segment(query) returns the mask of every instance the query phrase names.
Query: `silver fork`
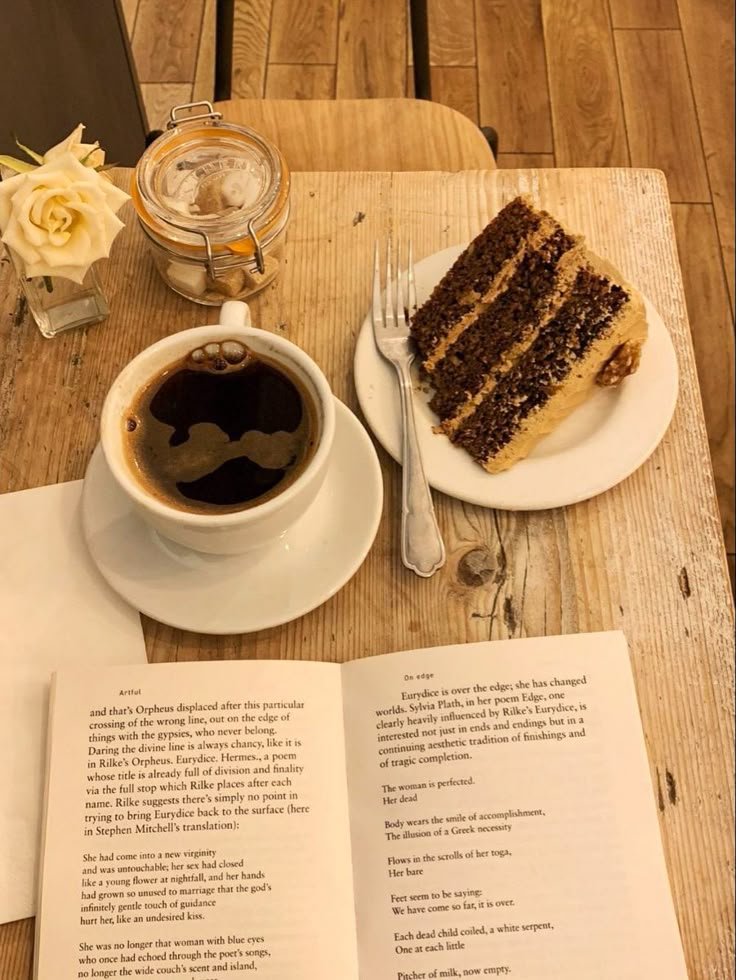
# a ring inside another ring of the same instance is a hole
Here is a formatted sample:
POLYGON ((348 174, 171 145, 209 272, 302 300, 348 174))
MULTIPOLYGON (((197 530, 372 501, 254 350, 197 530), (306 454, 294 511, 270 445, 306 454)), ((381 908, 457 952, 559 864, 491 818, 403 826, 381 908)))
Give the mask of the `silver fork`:
MULTIPOLYGON (((391 243, 389 239, 387 247, 385 305, 383 309, 381 296, 378 241, 375 246, 372 314, 375 342, 379 351, 395 368, 399 381, 402 421, 402 496, 401 555, 404 565, 422 577, 429 577, 445 563, 445 547, 437 524, 430 492, 423 468, 416 431, 410 370, 414 355, 409 337, 409 325, 406 318, 398 261, 396 277, 393 281, 391 257, 391 243), (397 299, 394 308, 394 291, 397 299)), ((416 308, 416 295, 411 241, 409 245, 407 279, 410 311, 416 308)))

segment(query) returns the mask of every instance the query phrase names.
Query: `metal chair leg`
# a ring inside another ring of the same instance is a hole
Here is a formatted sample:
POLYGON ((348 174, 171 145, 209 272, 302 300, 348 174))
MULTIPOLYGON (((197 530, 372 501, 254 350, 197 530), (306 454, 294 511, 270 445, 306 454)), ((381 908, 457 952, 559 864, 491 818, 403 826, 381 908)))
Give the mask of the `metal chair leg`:
POLYGON ((234 0, 216 0, 216 15, 215 68, 214 97, 215 101, 227 100, 231 98, 232 80, 232 62, 234 7, 234 0))
POLYGON ((497 159, 498 153, 498 132, 492 127, 488 126, 480 127, 483 134, 487 141, 495 159, 497 159))
POLYGON ((415 97, 419 99, 431 100, 431 88, 427 7, 427 0, 409 0, 414 73, 414 79, 415 97))

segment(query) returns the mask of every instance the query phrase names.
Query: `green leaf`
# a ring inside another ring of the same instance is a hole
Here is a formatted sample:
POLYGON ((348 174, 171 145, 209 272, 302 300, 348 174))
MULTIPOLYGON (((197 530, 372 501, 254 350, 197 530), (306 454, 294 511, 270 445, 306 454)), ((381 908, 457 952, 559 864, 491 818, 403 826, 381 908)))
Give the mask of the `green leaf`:
POLYGON ((20 142, 15 134, 13 134, 14 139, 16 144, 23 152, 38 164, 43 164, 43 157, 20 142))
POLYGON ((18 173, 23 173, 36 169, 33 165, 10 156, 0 155, 0 166, 4 166, 18 173))

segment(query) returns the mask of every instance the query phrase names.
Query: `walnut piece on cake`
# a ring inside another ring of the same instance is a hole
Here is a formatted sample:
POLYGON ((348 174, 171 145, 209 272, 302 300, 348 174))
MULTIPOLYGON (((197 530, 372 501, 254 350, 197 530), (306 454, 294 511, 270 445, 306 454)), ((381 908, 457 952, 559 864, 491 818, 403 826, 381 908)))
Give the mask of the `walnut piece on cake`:
POLYGON ((611 387, 619 385, 624 378, 632 374, 638 369, 641 359, 642 344, 637 341, 627 341, 619 346, 613 354, 600 370, 596 378, 596 384, 605 387, 611 387))

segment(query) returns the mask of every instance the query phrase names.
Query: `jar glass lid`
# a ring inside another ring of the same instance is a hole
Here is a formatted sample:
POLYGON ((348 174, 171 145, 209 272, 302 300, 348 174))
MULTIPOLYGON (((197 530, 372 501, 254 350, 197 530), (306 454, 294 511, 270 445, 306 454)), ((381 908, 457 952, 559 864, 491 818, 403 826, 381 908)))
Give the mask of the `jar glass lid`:
POLYGON ((151 231, 175 244, 200 250, 206 240, 216 251, 252 252, 254 231, 264 246, 281 229, 288 200, 289 179, 288 170, 278 149, 263 137, 248 128, 222 122, 220 117, 207 102, 207 115, 176 119, 177 106, 172 112, 168 130, 147 148, 136 167, 133 196, 138 214, 151 231))

